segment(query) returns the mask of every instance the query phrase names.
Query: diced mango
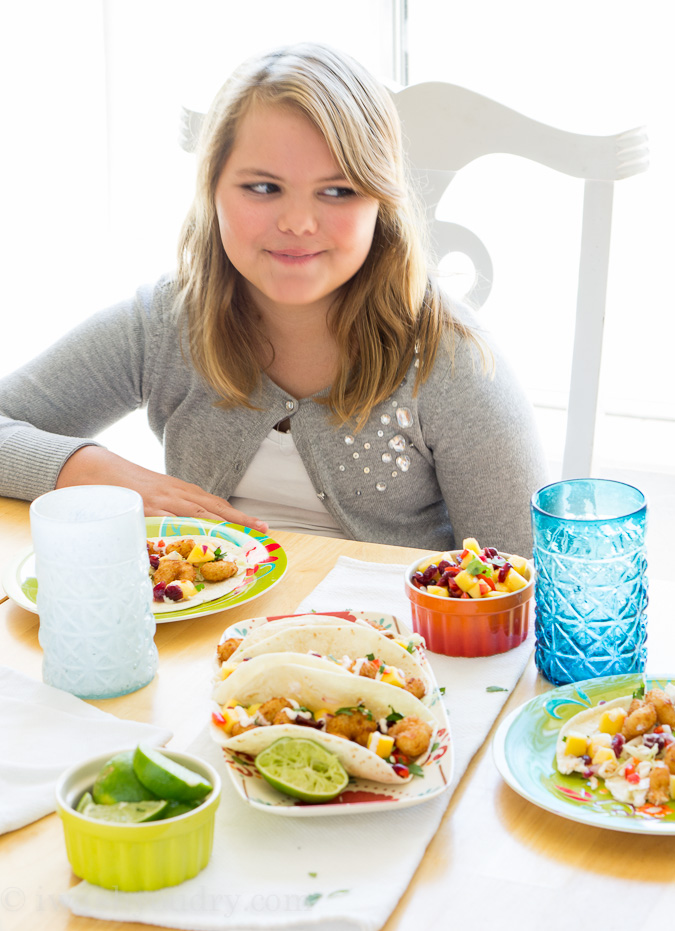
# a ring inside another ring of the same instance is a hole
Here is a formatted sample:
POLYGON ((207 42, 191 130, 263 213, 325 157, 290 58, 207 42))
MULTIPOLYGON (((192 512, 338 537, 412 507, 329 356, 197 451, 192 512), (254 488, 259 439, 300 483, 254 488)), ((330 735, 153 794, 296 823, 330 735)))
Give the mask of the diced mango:
POLYGON ((239 719, 234 710, 234 706, 229 706, 229 704, 222 707, 221 712, 225 722, 223 728, 227 734, 230 734, 235 723, 238 723, 239 719))
POLYGON ((220 678, 223 680, 230 676, 236 667, 223 665, 220 670, 220 678))
POLYGON ((599 724, 599 730, 608 735, 615 735, 621 730, 627 712, 621 708, 611 708, 604 712, 601 716, 599 724))
POLYGON ((453 578, 462 591, 467 591, 476 584, 476 578, 464 570, 462 570, 453 578))
POLYGON ((399 674, 398 670, 393 667, 388 667, 381 677, 381 681, 399 687, 403 687, 405 683, 399 674))
POLYGON ((200 565, 215 559, 214 553, 214 549, 206 544, 195 544, 187 558, 188 562, 194 565, 200 565))
POLYGON ((504 582, 495 581, 495 591, 501 594, 509 593, 509 589, 504 582))
POLYGON ((463 549, 472 550, 475 554, 480 555, 482 551, 476 539, 474 538, 465 538, 463 541, 463 549))
POLYGON ((497 597, 502 597, 504 593, 504 592, 496 589, 495 590, 491 590, 487 593, 486 597, 492 598, 497 597))
POLYGON ((514 592, 527 586, 528 582, 519 572, 512 567, 507 574, 505 580, 505 584, 509 592, 514 592))
POLYGON ((261 707, 262 702, 252 704, 246 708, 246 713, 250 716, 248 717, 253 717, 260 707, 261 707))
POLYGON ((530 578, 530 569, 527 560, 523 557, 515 555, 509 555, 507 558, 515 570, 527 580, 530 578))
POLYGON ((327 709, 323 708, 322 709, 316 710, 313 714, 315 720, 318 721, 324 720, 330 716, 330 712, 327 709))
POLYGON ((367 748, 382 758, 387 758, 392 752, 394 745, 394 738, 383 734, 379 730, 369 734, 367 748))
POLYGON ((572 733, 567 735, 567 739, 565 743, 565 754, 572 756, 583 756, 587 754, 588 744, 586 736, 581 734, 574 734, 572 733))
POLYGON ((608 761, 616 762, 616 755, 611 747, 602 746, 598 748, 592 756, 592 763, 595 765, 600 765, 608 761))
POLYGON ((449 597, 449 591, 447 587, 440 586, 434 585, 429 585, 426 587, 427 593, 432 594, 443 597, 449 597))

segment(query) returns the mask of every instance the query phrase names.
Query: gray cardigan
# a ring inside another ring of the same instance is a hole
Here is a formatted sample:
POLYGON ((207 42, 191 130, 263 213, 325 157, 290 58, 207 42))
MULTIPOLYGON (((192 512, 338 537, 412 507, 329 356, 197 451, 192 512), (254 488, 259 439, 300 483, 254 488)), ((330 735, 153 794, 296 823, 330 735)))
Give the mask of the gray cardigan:
POLYGON ((265 436, 277 422, 290 415, 293 437, 317 494, 349 538, 436 549, 448 548, 466 536, 475 536, 481 544, 528 556, 531 551, 529 500, 533 491, 547 480, 546 466, 530 406, 506 362, 496 353, 496 377, 485 376, 467 343, 458 342, 453 372, 446 357, 440 358, 430 377, 413 396, 414 367, 392 397, 378 406, 361 432, 331 424, 329 409, 312 398, 294 399, 264 376, 253 401, 260 410, 241 408, 224 410, 214 406, 217 396, 181 354, 174 283, 168 276, 153 287, 142 287, 134 298, 93 316, 32 362, 0 381, 0 495, 30 500, 53 488, 63 463, 76 450, 130 411, 146 406, 150 427, 164 446, 167 472, 225 498, 231 496, 265 436))

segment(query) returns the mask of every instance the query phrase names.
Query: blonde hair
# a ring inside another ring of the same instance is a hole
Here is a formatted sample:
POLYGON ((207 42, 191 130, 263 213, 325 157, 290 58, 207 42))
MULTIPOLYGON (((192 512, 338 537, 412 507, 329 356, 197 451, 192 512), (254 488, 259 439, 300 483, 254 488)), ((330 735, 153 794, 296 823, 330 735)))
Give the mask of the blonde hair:
POLYGON ((425 252, 419 231, 426 226, 410 196, 404 165, 399 117, 390 94, 357 61, 324 45, 301 44, 278 50, 246 63, 236 70, 218 93, 206 117, 200 134, 196 196, 184 224, 179 245, 178 283, 185 313, 191 358, 197 370, 222 398, 222 406, 253 406, 249 397, 260 381, 260 360, 269 346, 252 310, 239 276, 223 250, 214 202, 216 187, 243 118, 253 104, 291 106, 306 116, 322 135, 338 167, 358 193, 377 199, 379 207, 372 245, 362 268, 342 287, 328 320, 340 353, 339 371, 326 400, 337 422, 353 421, 359 429, 365 424, 373 408, 397 389, 420 349, 417 385, 428 376, 440 347, 445 344, 452 359, 455 335, 460 334, 481 348, 471 329, 453 317, 447 302, 428 275, 425 252))

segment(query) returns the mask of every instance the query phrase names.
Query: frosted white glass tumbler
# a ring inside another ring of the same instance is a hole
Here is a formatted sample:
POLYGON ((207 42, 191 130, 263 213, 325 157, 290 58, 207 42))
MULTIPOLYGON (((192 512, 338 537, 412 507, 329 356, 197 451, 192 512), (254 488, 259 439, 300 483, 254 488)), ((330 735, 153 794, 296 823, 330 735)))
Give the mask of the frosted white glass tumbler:
POLYGON ((152 609, 152 586, 149 576, 143 503, 140 494, 124 487, 89 485, 58 489, 35 499, 30 508, 30 524, 36 560, 37 608, 40 619, 39 642, 43 649, 43 681, 85 699, 111 698, 132 692, 148 684, 157 672, 158 658, 154 637, 156 625, 152 609))

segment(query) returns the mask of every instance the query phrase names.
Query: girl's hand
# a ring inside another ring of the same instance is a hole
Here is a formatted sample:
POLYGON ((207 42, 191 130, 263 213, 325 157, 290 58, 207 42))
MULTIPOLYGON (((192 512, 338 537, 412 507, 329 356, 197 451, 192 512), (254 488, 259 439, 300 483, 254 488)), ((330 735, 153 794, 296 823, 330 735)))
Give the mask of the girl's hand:
POLYGON ((236 523, 264 532, 268 531, 268 525, 231 507, 227 501, 183 480, 146 469, 103 448, 94 445, 81 448, 71 455, 62 468, 56 483, 56 488, 90 484, 117 485, 133 489, 143 497, 145 516, 179 516, 236 523))

